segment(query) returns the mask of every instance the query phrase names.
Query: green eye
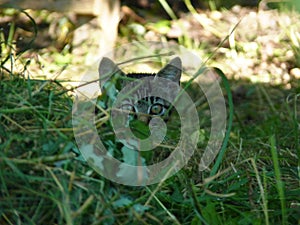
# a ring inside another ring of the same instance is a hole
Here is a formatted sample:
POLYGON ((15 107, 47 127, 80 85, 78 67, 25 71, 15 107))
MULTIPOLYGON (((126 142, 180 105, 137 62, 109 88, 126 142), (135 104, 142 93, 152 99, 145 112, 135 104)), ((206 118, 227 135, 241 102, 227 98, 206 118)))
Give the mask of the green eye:
POLYGON ((162 115, 164 113, 164 109, 163 105, 159 104, 155 104, 151 106, 150 110, 150 114, 155 115, 162 115))

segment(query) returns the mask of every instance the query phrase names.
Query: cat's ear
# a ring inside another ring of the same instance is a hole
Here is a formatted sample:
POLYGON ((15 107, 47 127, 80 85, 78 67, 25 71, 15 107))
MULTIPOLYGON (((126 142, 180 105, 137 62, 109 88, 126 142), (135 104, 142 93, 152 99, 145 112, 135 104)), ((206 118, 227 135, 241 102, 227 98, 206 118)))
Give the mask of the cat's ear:
POLYGON ((103 57, 99 65, 98 71, 99 73, 100 78, 102 79, 104 79, 100 77, 102 76, 109 77, 112 75, 117 74, 124 75, 124 72, 110 59, 106 57, 103 57))
POLYGON ((180 80, 182 71, 182 63, 180 58, 179 57, 175 57, 177 58, 172 59, 168 64, 157 73, 157 76, 160 77, 171 80, 172 81, 176 82, 179 84, 180 84, 180 80))

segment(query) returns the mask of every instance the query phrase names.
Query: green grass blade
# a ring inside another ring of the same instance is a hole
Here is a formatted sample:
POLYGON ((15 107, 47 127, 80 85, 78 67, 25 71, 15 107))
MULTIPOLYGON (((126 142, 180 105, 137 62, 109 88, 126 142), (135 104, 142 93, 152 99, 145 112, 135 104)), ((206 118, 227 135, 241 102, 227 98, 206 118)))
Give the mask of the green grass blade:
POLYGON ((282 219, 282 223, 283 225, 288 224, 287 221, 286 203, 285 199, 284 188, 284 184, 281 178, 281 174, 278 156, 275 137, 273 134, 270 138, 271 149, 272 159, 274 167, 275 176, 276 182, 276 186, 280 201, 281 207, 282 219))
POLYGON ((11 47, 12 47, 14 38, 15 30, 15 24, 13 21, 10 25, 10 27, 7 41, 7 45, 11 47))
POLYGON ((177 20, 177 18, 175 14, 169 5, 166 0, 159 0, 159 2, 164 9, 170 17, 172 20, 177 20))
POLYGON ((232 126, 234 110, 232 95, 230 88, 229 82, 226 77, 224 73, 219 69, 218 68, 214 68, 214 69, 216 72, 222 79, 227 95, 229 108, 229 113, 228 124, 224 139, 222 146, 215 163, 210 173, 210 176, 214 176, 216 173, 221 163, 223 158, 226 151, 227 146, 229 139, 232 126))

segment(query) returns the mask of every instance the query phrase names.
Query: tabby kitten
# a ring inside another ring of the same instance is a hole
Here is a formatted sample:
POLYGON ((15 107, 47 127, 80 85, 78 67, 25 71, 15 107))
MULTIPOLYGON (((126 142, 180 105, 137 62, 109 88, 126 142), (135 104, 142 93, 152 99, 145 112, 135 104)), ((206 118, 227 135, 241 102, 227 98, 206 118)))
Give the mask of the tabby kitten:
MULTIPOLYGON (((101 60, 99 67, 99 73, 100 79, 105 80, 103 77, 108 76, 112 79, 115 77, 119 77, 121 81, 116 85, 117 89, 121 90, 125 87, 129 80, 136 79, 141 79, 146 77, 150 77, 154 79, 157 77, 167 79, 180 85, 180 81, 182 69, 182 65, 181 61, 179 57, 173 59, 164 67, 158 72, 153 74, 149 73, 131 73, 125 74, 113 61, 106 57, 101 60)), ((129 98, 124 100, 122 105, 122 109, 130 111, 133 118, 148 124, 152 117, 159 116, 163 118, 164 120, 168 120, 171 110, 170 111, 171 103, 159 97, 151 96, 139 99, 138 96, 140 95, 138 92, 136 97, 138 101, 129 98)), ((168 90, 168 84, 164 87, 168 90)), ((142 91, 147 92, 147 89, 142 91)))
MULTIPOLYGON (((159 162, 169 156, 174 148, 170 147, 165 148, 164 146, 173 146, 173 142, 178 142, 181 132, 180 129, 180 121, 178 126, 177 114, 176 110, 172 110, 172 103, 164 99, 174 99, 178 95, 182 70, 181 58, 177 57, 173 59, 166 65, 156 73, 125 73, 110 59, 105 57, 100 61, 99 70, 100 86, 102 90, 102 94, 100 97, 102 103, 101 107, 107 108, 111 108, 115 102, 121 99, 121 111, 126 110, 128 116, 118 120, 122 120, 121 130, 116 129, 112 132, 108 131, 112 127, 107 127, 103 130, 97 130, 101 138, 107 146, 108 149, 112 149, 110 145, 111 140, 115 140, 115 145, 114 150, 109 153, 121 161, 126 161, 125 152, 125 146, 133 150, 144 149, 143 151, 131 151, 132 157, 142 157, 135 162, 139 165, 146 163, 147 165, 159 162), (150 130, 150 127, 161 126, 151 119, 158 117, 163 119, 167 128, 167 132, 162 141, 157 147, 153 147, 145 148, 126 136, 128 134, 122 131, 126 126, 125 130, 129 127, 134 136, 140 140, 145 140, 151 136, 162 137, 159 131, 150 130), (145 80, 158 81, 160 87, 153 87, 147 85, 140 87, 130 94, 129 92, 145 80), (151 96, 152 91, 156 88, 162 98, 155 96, 151 96), (120 136, 116 137, 119 130, 125 137, 120 136), (155 151, 145 151, 145 149, 153 149, 155 151), (110 134, 106 137, 105 133, 110 134), (171 119, 171 112, 172 114, 172 122, 171 119), (173 122, 174 118, 175 126, 173 122)), ((114 122, 113 116, 115 111, 112 111, 111 118, 114 122)))

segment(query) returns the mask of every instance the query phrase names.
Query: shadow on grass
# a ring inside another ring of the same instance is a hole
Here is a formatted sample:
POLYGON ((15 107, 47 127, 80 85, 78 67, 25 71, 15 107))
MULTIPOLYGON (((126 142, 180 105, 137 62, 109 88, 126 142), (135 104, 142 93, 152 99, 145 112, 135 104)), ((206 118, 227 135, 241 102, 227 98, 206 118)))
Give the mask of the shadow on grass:
POLYGON ((17 76, 7 78, 1 76, 0 87, 0 224, 7 224, 132 224, 182 224, 186 223, 203 224, 257 224, 297 224, 299 220, 299 198, 300 194, 299 183, 299 126, 299 80, 289 90, 264 84, 253 84, 243 81, 231 81, 235 108, 234 123, 227 152, 218 174, 207 179, 208 172, 198 173, 195 164, 199 162, 196 157, 192 158, 188 166, 177 174, 163 183, 146 188, 126 187, 109 182, 94 172, 75 154, 76 150, 71 121, 72 99, 63 87, 54 82, 25 80, 17 76), (272 148, 271 136, 276 142, 272 148), (275 148, 278 158, 272 156, 275 148), (283 186, 277 186, 280 181, 283 186))

